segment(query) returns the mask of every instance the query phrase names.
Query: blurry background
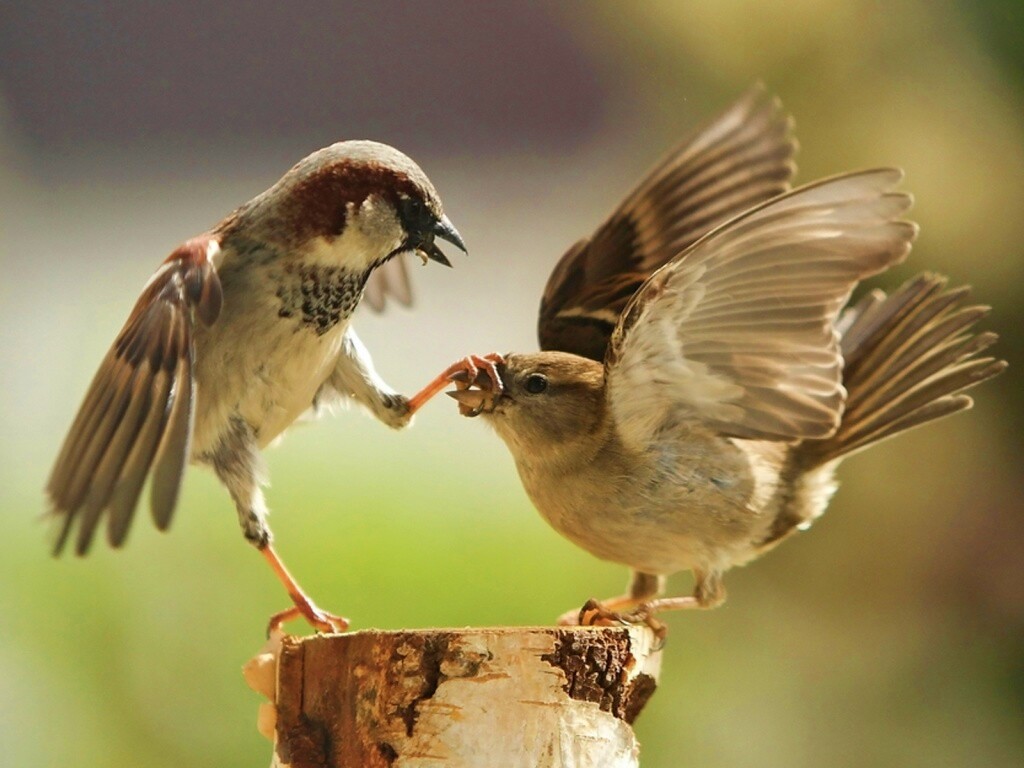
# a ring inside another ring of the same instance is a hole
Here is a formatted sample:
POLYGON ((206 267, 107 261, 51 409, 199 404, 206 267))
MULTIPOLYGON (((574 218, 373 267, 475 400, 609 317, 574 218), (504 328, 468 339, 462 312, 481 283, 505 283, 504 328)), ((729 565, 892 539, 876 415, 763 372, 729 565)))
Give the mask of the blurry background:
MULTIPOLYGON (((7 765, 265 766, 270 748, 254 731, 257 698, 243 684, 238 668, 262 643, 265 617, 286 605, 281 587, 240 535, 228 496, 205 470, 190 472, 171 536, 158 535, 143 514, 121 553, 100 547, 86 560, 49 558, 41 521, 45 475, 91 375, 147 278, 171 249, 271 184, 298 158, 337 139, 370 137, 395 144, 416 158, 436 184, 472 252, 453 269, 415 269, 418 306, 377 317, 363 309, 356 324, 388 382, 408 393, 464 353, 535 349, 536 304, 552 264, 569 244, 594 228, 662 152, 760 78, 798 119, 800 181, 868 165, 901 164, 924 231, 909 262, 880 283, 890 287, 925 267, 975 285, 977 299, 997 308, 988 325, 1003 334, 997 352, 1013 362, 1010 372, 977 392, 977 409, 893 441, 848 461, 831 511, 808 533, 726 579, 731 599, 717 612, 672 616, 661 688, 637 723, 645 766, 1018 766, 1024 745, 1024 501, 1021 497, 1024 311, 1024 6, 1016 0, 718 2, 460 3, 93 2, 0 3, 0 383, 0 494, 0 742, 7 765)), ((267 456, 274 484, 268 494, 280 551, 323 607, 353 616, 357 628, 546 623, 587 597, 616 595, 626 581, 626 569, 592 559, 547 529, 522 492, 506 449, 479 421, 463 420, 443 397, 399 435, 353 411, 295 430, 267 456)), ((690 588, 685 574, 671 583, 677 593, 690 588)))

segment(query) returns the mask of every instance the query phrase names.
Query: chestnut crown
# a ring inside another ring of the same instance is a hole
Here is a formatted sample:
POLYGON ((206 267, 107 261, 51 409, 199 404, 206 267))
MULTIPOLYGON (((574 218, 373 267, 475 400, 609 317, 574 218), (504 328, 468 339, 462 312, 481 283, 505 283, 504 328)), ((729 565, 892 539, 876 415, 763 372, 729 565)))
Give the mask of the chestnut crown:
POLYGON ((278 242, 292 250, 302 248, 315 241, 329 248, 341 240, 352 244, 343 250, 360 254, 371 268, 404 251, 418 251, 425 257, 451 266, 434 241, 437 236, 466 251, 461 236, 444 214, 440 199, 432 183, 415 162, 394 148, 377 142, 361 140, 336 143, 313 153, 296 164, 272 187, 239 210, 232 218, 236 226, 258 228, 262 237, 278 242))

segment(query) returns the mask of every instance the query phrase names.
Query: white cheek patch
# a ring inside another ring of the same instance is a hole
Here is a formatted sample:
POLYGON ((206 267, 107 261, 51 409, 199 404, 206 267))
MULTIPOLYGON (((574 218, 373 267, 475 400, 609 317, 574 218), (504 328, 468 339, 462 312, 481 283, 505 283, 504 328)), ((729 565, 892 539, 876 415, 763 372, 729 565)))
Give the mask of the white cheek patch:
POLYGON ((349 230, 354 230, 353 235, 361 238, 369 246, 370 254, 368 264, 376 264, 383 258, 400 247, 406 236, 404 228, 393 207, 378 197, 372 196, 363 201, 362 205, 357 210, 350 204, 348 221, 355 226, 346 227, 346 235, 349 230))
POLYGON ((401 245, 404 238, 404 231, 397 216, 389 205, 375 198, 368 198, 359 208, 350 203, 347 209, 346 225, 341 235, 331 239, 320 237, 312 239, 303 259, 306 263, 334 267, 342 266, 353 271, 369 270, 401 245))
POLYGON ((360 230, 368 237, 383 240, 397 237, 402 230, 401 224, 392 207, 376 197, 372 196, 364 200, 357 210, 351 202, 348 207, 349 222, 357 222, 360 230))

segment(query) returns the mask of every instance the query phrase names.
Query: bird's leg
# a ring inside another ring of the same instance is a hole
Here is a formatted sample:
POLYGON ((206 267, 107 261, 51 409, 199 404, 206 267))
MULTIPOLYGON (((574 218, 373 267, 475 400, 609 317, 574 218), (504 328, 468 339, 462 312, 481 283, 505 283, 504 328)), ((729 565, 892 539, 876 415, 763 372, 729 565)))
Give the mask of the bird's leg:
POLYGON ((662 642, 667 634, 667 626, 657 619, 655 615, 668 611, 692 609, 711 609, 724 603, 726 595, 720 572, 694 569, 695 585, 693 595, 668 598, 657 598, 664 588, 665 578, 634 571, 628 594, 603 601, 589 600, 578 613, 569 612, 559 617, 559 625, 602 626, 643 623, 650 627, 662 642))
MULTIPOLYGON (((375 417, 392 428, 400 429, 408 425, 412 416, 408 399, 391 389, 376 371, 371 356, 353 329, 349 327, 345 333, 340 351, 333 370, 322 388, 333 391, 352 398, 367 408, 375 417)), ((314 403, 322 396, 318 393, 314 403)))
POLYGON ((496 366, 505 361, 499 353, 492 353, 483 356, 470 355, 452 364, 409 400, 410 413, 414 413, 427 402, 455 381, 458 387, 469 387, 474 383, 481 370, 486 373, 490 382, 492 393, 502 393, 503 385, 496 366))
POLYGON ((557 623, 562 626, 580 626, 620 624, 628 620, 626 616, 662 592, 665 586, 665 577, 633 570, 626 594, 600 601, 591 599, 580 609, 566 612, 558 618, 557 623))
POLYGON ((325 612, 313 603, 292 576, 270 543, 260 548, 260 552, 268 562, 286 589, 295 606, 273 615, 268 622, 268 634, 281 626, 284 622, 301 617, 305 618, 309 624, 319 631, 330 633, 345 631, 351 623, 346 618, 325 612))
POLYGON ((272 546, 272 534, 266 521, 267 509, 261 488, 262 464, 252 429, 242 418, 236 416, 231 418, 219 441, 215 450, 203 456, 203 461, 211 464, 218 477, 228 490, 235 504, 243 534, 265 557, 293 601, 294 607, 276 614, 270 619, 269 630, 277 628, 285 621, 302 616, 319 632, 342 632, 350 625, 347 619, 324 612, 311 601, 284 565, 272 546))
POLYGON ((694 609, 708 609, 718 607, 726 600, 726 591, 722 582, 721 573, 717 571, 706 571, 694 569, 695 587, 692 595, 669 598, 660 598, 647 601, 638 607, 638 612, 652 615, 668 611, 694 609))

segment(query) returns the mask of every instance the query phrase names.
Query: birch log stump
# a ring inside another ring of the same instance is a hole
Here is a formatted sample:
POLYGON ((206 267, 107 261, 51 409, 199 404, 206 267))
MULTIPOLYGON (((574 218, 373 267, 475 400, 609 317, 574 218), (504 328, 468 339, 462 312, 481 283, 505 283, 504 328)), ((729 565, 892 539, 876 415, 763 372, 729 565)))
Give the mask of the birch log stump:
POLYGON ((306 637, 278 636, 244 668, 249 685, 272 700, 261 708, 260 730, 275 743, 271 767, 284 768, 428 768, 523 768, 629 768, 638 765, 639 748, 630 725, 654 691, 661 661, 656 639, 647 627, 445 629, 408 631, 371 631, 306 637))

